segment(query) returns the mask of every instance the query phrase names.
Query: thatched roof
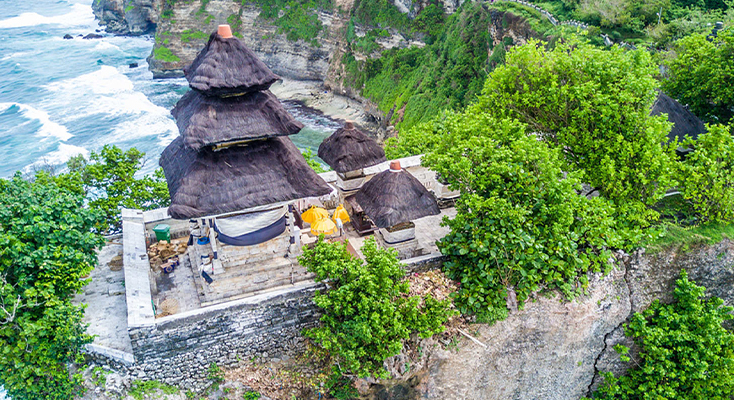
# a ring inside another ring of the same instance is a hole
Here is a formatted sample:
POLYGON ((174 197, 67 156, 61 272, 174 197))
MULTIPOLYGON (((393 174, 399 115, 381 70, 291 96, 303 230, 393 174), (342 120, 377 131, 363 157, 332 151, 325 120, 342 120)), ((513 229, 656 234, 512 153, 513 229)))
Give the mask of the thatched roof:
POLYGON ((177 219, 185 219, 229 213, 249 208, 308 197, 322 196, 330 193, 331 189, 308 165, 299 151, 289 138, 279 137, 251 142, 244 146, 232 146, 216 152, 208 148, 198 152, 185 146, 182 137, 178 137, 163 151, 160 161, 167 179, 171 200, 168 214, 177 219))
MULTIPOLYGON (((434 196, 413 176, 405 170, 394 171, 392 165, 390 170, 384 171, 376 175, 362 186, 355 196, 355 200, 363 210, 366 215, 380 228, 385 228, 430 215, 436 215, 440 212, 434 196)), ((399 169, 399 164, 395 169, 399 169)))
POLYGON ((706 127, 702 121, 681 104, 664 93, 660 92, 652 108, 651 115, 655 116, 662 114, 667 114, 668 120, 674 124, 668 137, 671 141, 677 138, 682 141, 686 134, 695 139, 700 134, 706 132, 706 127))
POLYGON ((276 81, 280 78, 276 75, 261 61, 236 37, 223 38, 215 31, 210 37, 208 42, 190 65, 184 69, 185 76, 192 88, 198 90, 207 95, 221 95, 246 93, 255 91, 266 90, 276 81))
POLYGON ((205 96, 193 90, 186 93, 171 112, 175 119, 186 146, 196 150, 209 145, 214 145, 237 141, 258 139, 295 134, 301 130, 303 125, 292 117, 283 107, 276 97, 269 91, 256 92, 241 96, 235 96, 223 98, 212 96, 205 96))
POLYGON ((323 141, 320 145, 318 151, 318 156, 333 169, 338 172, 344 173, 375 165, 380 163, 386 161, 384 150, 371 138, 354 127, 353 123, 347 122, 344 127, 339 129, 323 141))

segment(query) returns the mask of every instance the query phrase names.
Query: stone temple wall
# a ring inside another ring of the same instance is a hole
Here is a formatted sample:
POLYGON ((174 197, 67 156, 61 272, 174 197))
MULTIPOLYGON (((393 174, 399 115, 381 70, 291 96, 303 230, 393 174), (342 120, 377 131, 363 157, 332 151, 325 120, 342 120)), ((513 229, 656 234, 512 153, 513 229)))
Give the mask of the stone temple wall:
POLYGON ((136 363, 127 370, 134 379, 149 380, 153 379, 185 389, 202 390, 211 383, 206 378, 209 365, 215 363, 220 366, 233 366, 241 360, 258 359, 264 361, 275 361, 285 356, 292 356, 303 350, 304 340, 301 334, 302 330, 315 325, 319 316, 318 311, 312 301, 313 294, 320 286, 310 281, 298 288, 248 298, 158 319, 152 324, 128 327, 136 363))

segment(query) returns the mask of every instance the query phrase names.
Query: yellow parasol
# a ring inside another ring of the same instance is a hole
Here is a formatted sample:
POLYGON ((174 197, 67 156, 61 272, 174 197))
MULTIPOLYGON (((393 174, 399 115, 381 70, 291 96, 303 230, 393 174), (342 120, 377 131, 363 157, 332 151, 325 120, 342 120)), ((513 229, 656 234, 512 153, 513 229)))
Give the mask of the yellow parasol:
POLYGON ((327 211, 322 208, 313 206, 310 208, 301 215, 303 221, 312 224, 317 221, 321 219, 328 219, 329 216, 327 211))
POLYGON ((323 218, 325 219, 320 219, 316 221, 311 224, 311 233, 315 235, 324 234, 335 234, 337 229, 335 223, 327 218, 323 218))
POLYGON ((332 219, 335 223, 337 218, 341 219, 342 223, 346 223, 350 221, 350 218, 348 213, 341 203, 336 209, 333 214, 332 219))

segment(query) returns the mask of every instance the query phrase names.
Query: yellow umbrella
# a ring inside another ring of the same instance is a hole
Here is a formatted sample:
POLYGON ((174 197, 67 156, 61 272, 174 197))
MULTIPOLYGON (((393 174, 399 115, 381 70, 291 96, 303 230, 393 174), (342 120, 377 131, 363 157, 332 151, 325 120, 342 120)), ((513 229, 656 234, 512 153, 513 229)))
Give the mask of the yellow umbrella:
POLYGON ((323 219, 328 219, 329 216, 327 210, 319 207, 313 206, 310 208, 301 215, 303 221, 312 224, 316 221, 323 219))
POLYGON ((316 221, 311 224, 311 233, 315 235, 324 234, 335 234, 337 229, 335 223, 327 218, 323 218, 325 219, 320 219, 316 221))
POLYGON ((337 218, 341 219, 342 223, 346 223, 350 221, 350 218, 348 213, 341 203, 336 209, 333 214, 332 219, 335 223, 337 218))

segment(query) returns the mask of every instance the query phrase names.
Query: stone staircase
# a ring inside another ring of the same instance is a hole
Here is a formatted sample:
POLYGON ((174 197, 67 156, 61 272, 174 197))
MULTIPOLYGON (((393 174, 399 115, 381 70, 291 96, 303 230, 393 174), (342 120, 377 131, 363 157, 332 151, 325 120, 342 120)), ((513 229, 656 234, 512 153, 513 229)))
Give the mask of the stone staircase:
POLYGON ((217 242, 218 258, 205 266, 205 270, 214 281, 210 284, 206 283, 200 272, 201 255, 213 255, 211 245, 201 245, 195 244, 189 247, 189 255, 192 261, 192 268, 197 276, 195 280, 197 289, 202 307, 251 296, 307 280, 312 279, 314 275, 298 264, 296 259, 286 257, 289 240, 289 235, 284 234, 265 243, 253 246, 231 246, 217 242))

